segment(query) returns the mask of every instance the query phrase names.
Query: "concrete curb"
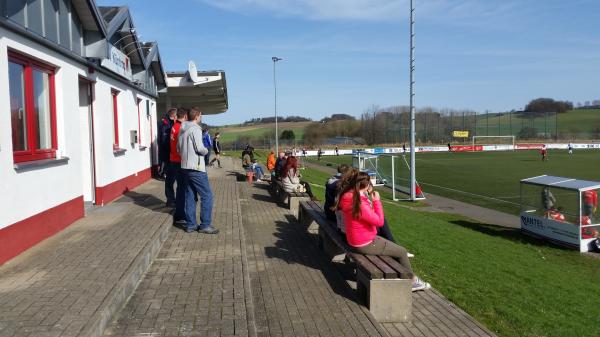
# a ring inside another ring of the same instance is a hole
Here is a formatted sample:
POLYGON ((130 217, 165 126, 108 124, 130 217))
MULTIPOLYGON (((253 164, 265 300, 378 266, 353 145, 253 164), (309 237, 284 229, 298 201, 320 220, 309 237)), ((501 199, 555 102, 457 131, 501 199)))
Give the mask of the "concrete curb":
POLYGON ((152 237, 140 251, 136 257, 130 264, 119 280, 105 298, 94 314, 80 332, 77 336, 96 337, 101 337, 107 327, 113 319, 121 310, 135 291, 139 283, 159 252, 163 244, 169 236, 171 225, 170 220, 171 216, 166 216, 165 220, 152 236, 152 237))

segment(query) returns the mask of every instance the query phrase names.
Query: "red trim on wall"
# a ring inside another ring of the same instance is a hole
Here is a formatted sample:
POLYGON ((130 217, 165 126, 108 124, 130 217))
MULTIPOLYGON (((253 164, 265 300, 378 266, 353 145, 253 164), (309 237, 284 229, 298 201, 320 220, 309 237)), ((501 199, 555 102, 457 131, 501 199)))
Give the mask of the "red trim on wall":
POLYGON ((151 178, 151 167, 137 173, 137 176, 134 174, 124 178, 102 187, 96 187, 95 195, 96 205, 103 205, 108 203, 114 200, 123 194, 131 190, 147 181, 151 178))
POLYGON ((7 227, 0 229, 0 265, 11 259, 29 248, 60 231, 84 216, 84 206, 83 195, 74 199, 37 214, 13 224, 7 227))

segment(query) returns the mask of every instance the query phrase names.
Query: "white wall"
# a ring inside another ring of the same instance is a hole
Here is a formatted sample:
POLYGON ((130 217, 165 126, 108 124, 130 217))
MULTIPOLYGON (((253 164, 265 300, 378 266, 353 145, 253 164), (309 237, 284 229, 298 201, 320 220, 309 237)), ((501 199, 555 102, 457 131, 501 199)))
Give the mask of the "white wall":
MULTIPOLYGON (((0 229, 53 207, 83 195, 82 180, 82 138, 85 134, 80 131, 79 88, 79 75, 95 80, 93 109, 94 116, 97 187, 105 186, 115 181, 149 168, 151 151, 149 135, 150 123, 156 123, 155 119, 149 122, 145 112, 145 101, 151 99, 151 116, 155 116, 156 105, 153 98, 139 94, 124 84, 97 72, 89 75, 87 67, 32 42, 0 27, 0 125, 4 125, 4 132, 0 132, 0 229), (8 47, 18 52, 57 66, 55 81, 58 150, 57 157, 65 156, 71 158, 67 164, 18 172, 14 169, 8 84, 8 47), (111 87, 120 90, 119 101, 119 137, 121 147, 127 149, 125 155, 117 156, 113 155, 112 123, 112 104, 111 87), (137 97, 143 99, 141 110, 142 145, 149 147, 142 152, 138 144, 130 145, 129 140, 129 131, 138 129, 137 97)), ((157 128, 153 126, 154 136, 157 128)))

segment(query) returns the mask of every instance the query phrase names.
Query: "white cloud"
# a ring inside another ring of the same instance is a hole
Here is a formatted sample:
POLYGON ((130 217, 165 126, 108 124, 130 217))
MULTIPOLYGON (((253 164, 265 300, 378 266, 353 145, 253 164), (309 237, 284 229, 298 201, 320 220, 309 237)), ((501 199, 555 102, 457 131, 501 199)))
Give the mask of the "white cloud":
MULTIPOLYGON (((380 20, 391 20, 407 17, 409 0, 198 0, 208 5, 226 10, 244 13, 267 12, 275 16, 292 17, 297 17, 314 20, 367 20, 371 21, 380 20)), ((515 0, 496 1, 482 0, 415 0, 415 6, 417 10, 417 16, 443 18, 454 20, 469 18, 479 20, 483 18, 501 15, 510 13, 519 2, 515 0)))

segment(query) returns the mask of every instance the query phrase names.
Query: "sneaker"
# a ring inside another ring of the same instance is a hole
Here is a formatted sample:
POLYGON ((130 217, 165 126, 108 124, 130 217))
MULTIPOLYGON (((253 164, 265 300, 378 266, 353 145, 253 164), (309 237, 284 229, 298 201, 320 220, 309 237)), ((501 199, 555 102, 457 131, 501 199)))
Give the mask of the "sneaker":
POLYGON ((170 208, 174 208, 176 205, 174 201, 167 201, 165 207, 170 208))
POLYGON ((219 233, 219 230, 211 226, 210 226, 203 228, 197 230, 201 233, 208 234, 215 234, 219 233))
POLYGON ((409 252, 407 252, 407 257, 409 258, 413 258, 415 255, 409 252))
POLYGON ((415 277, 415 278, 413 281, 412 288, 412 292, 429 289, 431 288, 431 286, 428 282, 424 282, 424 281, 417 277, 415 277))
POLYGON ((257 179, 255 182, 259 183, 263 181, 261 179, 257 179))
POLYGON ((197 228, 188 228, 186 227, 185 231, 187 232, 185 233, 190 233, 198 231, 197 230, 197 228))

